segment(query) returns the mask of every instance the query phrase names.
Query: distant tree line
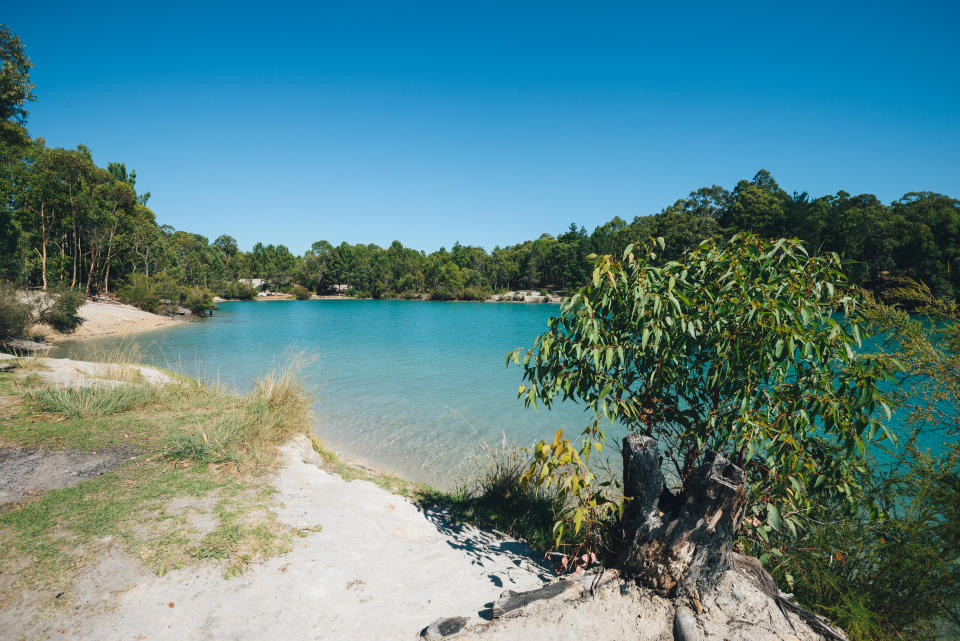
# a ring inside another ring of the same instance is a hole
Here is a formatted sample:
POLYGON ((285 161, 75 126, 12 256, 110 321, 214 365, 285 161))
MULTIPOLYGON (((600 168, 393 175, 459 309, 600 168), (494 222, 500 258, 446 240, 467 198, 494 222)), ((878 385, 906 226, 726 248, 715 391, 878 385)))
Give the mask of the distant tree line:
POLYGON ((270 289, 291 291, 295 285, 320 294, 340 286, 354 294, 373 297, 426 295, 441 300, 483 297, 493 291, 513 289, 567 290, 584 284, 591 273, 588 254, 621 253, 628 244, 650 236, 664 236, 669 257, 678 256, 703 240, 748 231, 767 237, 797 237, 813 250, 839 252, 847 261, 845 268, 852 282, 872 289, 885 275, 908 276, 928 285, 935 295, 955 297, 960 293, 960 200, 930 192, 911 192, 889 205, 870 194, 853 195, 843 192, 821 197, 785 192, 765 169, 729 190, 716 186, 700 188, 659 212, 627 221, 617 217, 591 231, 571 223, 567 231, 492 250, 458 243, 429 253, 405 247, 397 240, 388 247, 317 241, 300 257, 283 245, 255 244, 250 251, 242 251, 233 237, 224 234, 211 242, 206 237, 159 224, 148 204, 150 194, 136 192, 136 173, 118 161, 98 168, 85 145, 72 149, 53 148, 27 134, 25 105, 34 98, 29 72, 31 64, 17 35, 0 25, 0 118, 0 278, 23 287, 68 287, 88 294, 109 293, 137 277, 138 288, 153 279, 232 297, 247 297, 250 292, 235 285, 240 278, 262 278, 270 289))

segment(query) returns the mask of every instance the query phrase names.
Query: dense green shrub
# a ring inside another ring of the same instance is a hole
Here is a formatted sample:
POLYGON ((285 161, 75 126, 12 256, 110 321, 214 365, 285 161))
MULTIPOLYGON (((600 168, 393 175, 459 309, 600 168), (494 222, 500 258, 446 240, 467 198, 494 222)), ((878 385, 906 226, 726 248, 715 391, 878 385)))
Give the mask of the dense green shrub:
POLYGON ((217 290, 217 295, 224 299, 237 300, 251 300, 255 298, 257 294, 257 290, 253 287, 244 283, 237 281, 224 281, 217 290))
POLYGON ((460 300, 471 301, 482 301, 488 298, 487 292, 481 288, 475 287, 468 287, 463 289, 460 296, 459 295, 460 300))
POLYGON ((189 309, 194 315, 204 315, 213 311, 217 307, 213 301, 213 296, 211 292, 202 288, 194 287, 188 288, 184 287, 180 289, 179 304, 189 309))
POLYGON ((858 353, 861 337, 857 295, 845 281, 837 255, 810 256, 796 240, 768 241, 744 234, 724 243, 706 242, 675 261, 662 259, 663 238, 626 249, 622 256, 592 257, 595 267, 592 283, 567 299, 530 350, 518 349, 507 356, 525 370, 520 395, 528 405, 573 400, 593 410, 581 447, 575 447, 559 429, 552 442, 539 442, 526 478, 538 484, 560 484, 573 506, 558 526, 558 544, 567 532, 596 531, 595 545, 602 545, 607 523, 621 508, 620 497, 611 494, 591 469, 590 453, 607 448, 605 425, 615 421, 630 431, 656 438, 672 488, 682 496, 707 450, 721 453, 747 473, 749 494, 744 529, 761 539, 780 529, 794 533, 808 525, 808 515, 826 493, 852 509, 860 498, 856 472, 865 464, 864 447, 888 432, 875 418, 883 406, 878 386, 887 376, 884 362, 858 353))
POLYGON ((780 530, 767 542, 746 539, 747 548, 763 555, 774 576, 790 586, 800 602, 838 622, 855 641, 913 639, 928 641, 960 637, 960 374, 960 311, 954 302, 937 299, 926 285, 898 278, 887 291, 888 305, 870 299, 864 310, 872 331, 885 337, 882 356, 892 361, 904 383, 888 394, 896 410, 899 443, 878 452, 878 464, 862 469, 857 511, 852 514, 830 496, 822 496, 808 520, 809 525, 795 538, 780 530), (902 308, 916 310, 922 317, 910 316, 902 308))
POLYGON ((128 282, 116 291, 117 298, 126 303, 155 314, 160 308, 160 296, 153 280, 142 274, 133 274, 128 278, 128 282))
POLYGON ((134 274, 129 278, 127 283, 116 292, 118 298, 122 301, 153 313, 166 311, 172 313, 176 312, 176 307, 181 306, 188 308, 195 315, 203 315, 216 309, 211 291, 202 288, 182 286, 169 277, 147 277, 141 274, 134 274))
POLYGON ((456 292, 450 289, 438 289, 430 292, 430 300, 437 301, 447 301, 456 300, 458 297, 456 292))
POLYGON ((838 623, 853 641, 893 641, 905 638, 930 641, 957 637, 960 602, 960 449, 955 442, 939 457, 908 447, 896 458, 898 464, 889 472, 868 469, 861 481, 860 510, 851 515, 845 506, 826 496, 809 515, 810 525, 794 537, 785 531, 773 533, 769 542, 747 539, 742 542, 748 551, 759 555, 775 577, 801 603, 838 623))
POLYGON ((34 321, 34 310, 32 305, 20 299, 12 284, 0 281, 0 341, 19 339, 25 338, 34 321))
POLYGON ((46 298, 38 298, 37 309, 37 321, 49 325, 59 332, 69 333, 76 329, 82 321, 77 312, 86 300, 84 293, 78 290, 65 287, 48 291, 46 298))
POLYGON ((293 285, 290 292, 297 300, 305 300, 310 299, 312 294, 308 289, 302 286, 298 285, 293 285))

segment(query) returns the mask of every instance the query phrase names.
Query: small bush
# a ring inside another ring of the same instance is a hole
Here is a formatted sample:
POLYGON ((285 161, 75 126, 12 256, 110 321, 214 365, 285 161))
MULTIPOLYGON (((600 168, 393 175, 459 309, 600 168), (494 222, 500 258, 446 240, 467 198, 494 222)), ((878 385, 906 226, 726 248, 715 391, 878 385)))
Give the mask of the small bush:
POLYGON ((257 290, 253 287, 244 283, 237 281, 225 281, 217 290, 217 295, 225 299, 238 300, 251 300, 255 298, 257 294, 257 290))
POLYGON ((0 282, 0 341, 21 339, 26 337, 34 321, 34 310, 32 305, 19 299, 13 286, 8 283, 0 282))
POLYGON ((129 278, 127 284, 123 285, 116 293, 117 296, 121 301, 152 313, 156 313, 159 309, 160 305, 160 296, 157 290, 156 284, 148 277, 142 274, 132 274, 129 278))
POLYGON ((46 323, 61 333, 69 333, 75 330, 83 320, 76 313, 84 303, 86 299, 83 293, 78 290, 65 287, 48 293, 45 301, 39 304, 37 314, 37 322, 46 323))
MULTIPOLYGON (((125 285, 117 291, 117 297, 122 301, 152 313, 157 313, 164 310, 164 304, 171 307, 180 306, 188 308, 193 314, 203 315, 216 309, 212 292, 204 288, 183 286, 168 277, 147 277, 141 274, 133 274, 125 285)), ((175 308, 167 311, 176 312, 175 308)))
POLYGON ((483 289, 475 287, 467 287, 462 292, 459 298, 466 301, 479 301, 486 300, 488 296, 487 293, 483 289))
POLYGON ((310 299, 312 293, 308 289, 300 285, 294 285, 291 289, 291 294, 298 300, 305 300, 310 299))
POLYGON ((211 293, 207 290, 195 287, 181 289, 180 304, 189 309, 194 315, 205 315, 212 312, 216 307, 211 293))
POLYGON ((449 301, 458 299, 457 293, 450 289, 439 289, 431 292, 430 295, 430 300, 437 301, 449 301))

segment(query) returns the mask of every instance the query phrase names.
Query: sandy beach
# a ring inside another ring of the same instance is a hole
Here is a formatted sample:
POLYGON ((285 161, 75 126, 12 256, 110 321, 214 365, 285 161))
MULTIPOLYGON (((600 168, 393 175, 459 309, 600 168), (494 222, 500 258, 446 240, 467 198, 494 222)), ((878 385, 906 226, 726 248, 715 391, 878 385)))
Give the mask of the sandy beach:
POLYGON ((182 319, 154 314, 129 305, 116 302, 86 301, 77 312, 84 321, 73 333, 63 334, 47 328, 46 338, 49 342, 110 336, 122 336, 165 327, 184 322, 182 319))
MULTIPOLYGON (((382 640, 569 641, 716 639, 817 641, 820 637, 798 618, 776 610, 775 602, 747 576, 728 570, 715 589, 702 593, 695 615, 684 599, 669 600, 620 577, 614 569, 598 575, 558 577, 542 554, 520 540, 451 520, 444 510, 415 503, 368 480, 347 480, 329 469, 309 438, 301 433, 280 448, 277 467, 266 480, 272 489, 256 499, 284 525, 298 533, 286 548, 253 562, 237 577, 225 573, 220 557, 206 557, 159 574, 121 544, 120 531, 101 531, 99 541, 110 544, 46 584, 12 588, 23 565, 0 579, 0 628, 3 639, 149 639, 159 641, 222 639, 382 640), (676 636, 677 619, 695 636, 676 636)), ((0 448, 0 505, 27 505, 48 490, 70 487, 138 462, 131 447, 84 449, 51 446, 0 448)), ((17 380, 36 375, 57 387, 126 386, 134 367, 145 384, 175 384, 168 374, 147 366, 124 366, 59 359, 23 360, 3 355, 0 363, 11 363, 17 380)), ((218 527, 216 493, 173 497, 158 507, 167 519, 178 519, 177 536, 200 543, 218 527)), ((18 396, 0 396, 0 418, 18 415, 18 396)), ((130 492, 146 479, 130 478, 130 492)), ((171 461, 170 472, 183 467, 171 461)))

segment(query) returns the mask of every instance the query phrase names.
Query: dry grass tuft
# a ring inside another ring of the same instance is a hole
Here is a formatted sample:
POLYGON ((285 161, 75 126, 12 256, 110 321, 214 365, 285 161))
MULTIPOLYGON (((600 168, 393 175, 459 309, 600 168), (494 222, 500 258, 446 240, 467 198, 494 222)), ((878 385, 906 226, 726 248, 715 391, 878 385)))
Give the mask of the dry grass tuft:
POLYGON ((274 463, 276 448, 297 434, 305 433, 310 423, 310 398, 301 381, 296 364, 275 370, 258 381, 253 391, 245 397, 238 398, 222 392, 212 391, 209 399, 220 415, 205 426, 188 426, 170 431, 166 456, 176 459, 193 460, 203 463, 223 463, 232 462, 244 467, 261 467, 274 463))

